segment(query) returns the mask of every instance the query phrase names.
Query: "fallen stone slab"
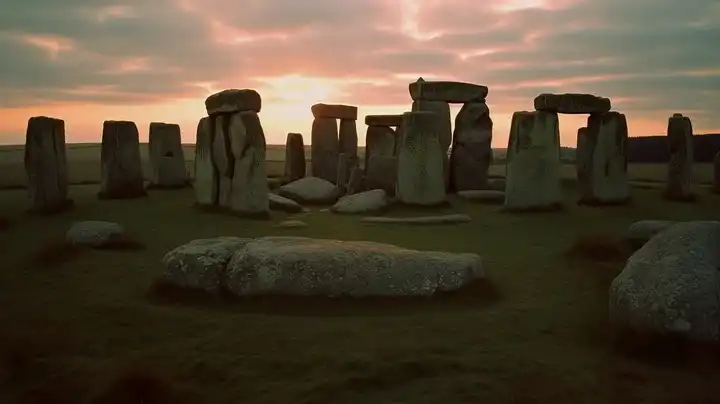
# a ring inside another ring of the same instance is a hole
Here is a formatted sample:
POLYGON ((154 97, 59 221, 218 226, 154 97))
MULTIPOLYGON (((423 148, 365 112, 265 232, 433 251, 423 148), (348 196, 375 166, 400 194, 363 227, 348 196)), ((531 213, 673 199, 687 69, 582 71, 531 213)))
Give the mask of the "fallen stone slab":
POLYGON ((663 231, 678 223, 677 221, 665 220, 644 220, 635 222, 626 229, 623 239, 631 245, 639 248, 641 246, 645 244, 653 237, 663 231))
POLYGON ((300 204, 317 204, 334 203, 338 197, 337 187, 331 182, 320 178, 308 176, 281 186, 277 191, 279 195, 290 199, 300 204))
POLYGON ((297 237, 274 237, 255 239, 235 253, 227 267, 227 290, 238 296, 278 295, 339 297, 424 296, 429 297, 439 292, 452 291, 484 277, 482 258, 476 254, 412 250, 392 245, 365 241, 346 241, 297 237))
POLYGON ((382 189, 374 189, 369 191, 348 195, 341 198, 330 209, 331 212, 340 213, 364 213, 376 211, 383 209, 388 205, 388 200, 387 193, 382 189))
POLYGON ((257 91, 250 89, 227 89, 206 97, 205 104, 208 115, 246 111, 260 112, 262 103, 261 97, 257 91))
POLYGON ((401 125, 402 121, 402 114, 390 114, 386 115, 365 115, 365 124, 369 126, 381 126, 396 127, 401 125))
POLYGON ((308 226, 307 223, 299 220, 288 220, 280 222, 276 226, 276 227, 283 228, 303 228, 308 226))
POLYGON ((269 206, 271 210, 275 210, 282 211, 289 213, 299 213, 303 211, 303 207, 295 201, 273 193, 269 193, 268 196, 269 206))
POLYGON ((471 83, 447 81, 425 81, 420 77, 416 82, 409 84, 409 92, 413 100, 442 101, 450 103, 483 102, 486 98, 489 90, 487 86, 472 84, 471 83))
POLYGON ((102 221, 81 221, 74 223, 66 233, 66 242, 73 245, 93 247, 94 248, 102 247, 122 238, 125 234, 125 230, 123 226, 117 223, 102 221))
POLYGON ((504 203, 505 198, 505 194, 503 191, 489 190, 467 190, 465 191, 458 191, 457 194, 458 196, 468 200, 479 202, 494 203, 500 204, 504 203))
POLYGON ((358 110, 356 106, 337 104, 329 104, 319 103, 313 105, 311 108, 311 112, 315 118, 327 118, 342 119, 357 120, 358 110))
POLYGON ((611 103, 610 99, 589 94, 574 93, 556 94, 543 93, 537 96, 534 100, 534 106, 536 111, 544 111, 568 114, 581 114, 604 113, 610 111, 611 107, 611 103))
POLYGON ((361 219, 361 222, 366 223, 394 224, 410 224, 425 225, 448 224, 467 223, 473 220, 470 216, 463 214, 450 214, 449 215, 410 217, 385 217, 381 216, 373 217, 365 217, 361 219))

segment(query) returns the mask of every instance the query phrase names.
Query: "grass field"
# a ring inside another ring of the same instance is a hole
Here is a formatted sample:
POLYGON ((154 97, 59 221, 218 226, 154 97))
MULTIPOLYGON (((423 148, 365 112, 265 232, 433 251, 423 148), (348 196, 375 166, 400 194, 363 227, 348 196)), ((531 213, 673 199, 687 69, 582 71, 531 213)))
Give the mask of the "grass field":
MULTIPOLYGON (((618 353, 607 320, 607 292, 610 281, 623 266, 622 258, 602 253, 605 260, 566 254, 582 240, 605 240, 620 235, 629 224, 640 219, 720 220, 720 197, 701 190, 698 204, 662 202, 657 189, 633 189, 633 205, 608 208, 577 207, 574 189, 565 188, 566 210, 555 213, 523 215, 501 214, 496 207, 454 200, 450 210, 473 216, 472 223, 442 227, 386 227, 360 224, 357 217, 338 216, 316 210, 300 216, 310 226, 300 229, 280 229, 272 226, 289 215, 274 212, 271 222, 248 221, 191 210, 192 190, 150 191, 150 197, 136 200, 97 201, 97 185, 74 185, 70 191, 77 208, 57 217, 26 216, 26 193, 21 189, 0 191, 0 210, 9 219, 0 235, 3 268, 0 272, 0 403, 140 403, 128 393, 141 391, 147 403, 374 403, 716 403, 720 368, 706 364, 672 362, 663 365, 618 353), (229 235, 249 237, 283 234, 350 240, 371 240, 420 249, 479 253, 483 258, 490 285, 444 300, 327 303, 322 301, 262 300, 225 304, 206 302, 160 304, 146 296, 153 279, 163 270, 160 259, 167 250, 193 239, 229 235), (40 265, 35 258, 62 237, 71 223, 78 220, 110 220, 124 224, 148 248, 135 251, 82 251, 60 266, 40 265)), ((639 177, 661 179, 665 171, 644 166, 639 177)))

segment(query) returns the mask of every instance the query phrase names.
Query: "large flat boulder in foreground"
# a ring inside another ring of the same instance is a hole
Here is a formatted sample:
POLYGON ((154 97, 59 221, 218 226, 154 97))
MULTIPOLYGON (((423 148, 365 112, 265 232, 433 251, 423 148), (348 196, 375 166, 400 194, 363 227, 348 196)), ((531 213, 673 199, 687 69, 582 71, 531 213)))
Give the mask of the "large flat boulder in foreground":
POLYGON ((589 94, 572 93, 556 94, 543 93, 537 96, 534 100, 534 106, 537 111, 543 111, 567 114, 583 114, 602 113, 610 111, 611 107, 610 99, 589 94))
POLYGON ((276 237, 272 236, 253 240, 237 251, 228 264, 226 277, 228 290, 238 296, 270 295, 323 296, 334 297, 345 296, 360 297, 383 296, 430 296, 438 292, 455 290, 484 276, 481 257, 476 254, 411 250, 392 245, 363 241, 344 241, 298 237, 276 237))

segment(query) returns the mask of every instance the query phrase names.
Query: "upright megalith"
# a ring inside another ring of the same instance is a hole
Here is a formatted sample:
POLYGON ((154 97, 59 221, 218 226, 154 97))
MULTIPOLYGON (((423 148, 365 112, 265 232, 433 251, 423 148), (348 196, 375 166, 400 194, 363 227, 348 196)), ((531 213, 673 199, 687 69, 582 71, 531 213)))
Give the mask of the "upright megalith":
POLYGON ((229 208, 231 204, 232 186, 232 178, 234 174, 234 168, 235 160, 232 151, 230 141, 230 133, 229 129, 230 119, 232 115, 224 114, 209 117, 213 120, 213 127, 214 131, 212 149, 212 156, 215 169, 218 173, 218 206, 222 208, 229 208))
MULTIPOLYGON (((339 123, 339 137, 338 150, 339 154, 345 154, 344 158, 348 166, 353 164, 358 159, 358 136, 356 124, 356 120, 346 119, 341 119, 339 123)), ((344 184, 349 180, 349 170, 338 170, 338 173, 345 173, 344 177, 338 177, 337 180, 344 184)))
POLYGON ((469 102, 464 104, 456 117, 450 161, 450 189, 454 191, 479 190, 487 188, 487 173, 492 161, 492 150, 491 145, 493 124, 488 106, 483 102, 469 102))
POLYGON ((444 181, 447 187, 449 183, 449 163, 448 150, 452 142, 452 126, 450 108, 449 103, 443 101, 415 100, 412 104, 412 111, 420 111, 433 112, 437 121, 436 130, 438 134, 440 145, 442 152, 444 181))
POLYGON ((42 116, 30 117, 27 124, 24 160, 25 169, 28 179, 28 188, 31 205, 31 211, 45 214, 58 213, 72 206, 72 202, 68 197, 68 178, 66 156, 64 120, 42 116))
POLYGON ((230 203, 230 207, 233 213, 248 217, 269 218, 269 204, 268 195, 269 191, 265 166, 266 148, 266 141, 264 133, 259 117, 255 111, 243 111, 235 113, 229 117, 230 121, 227 128, 229 135, 231 153, 234 159, 230 203))
POLYGON ((440 140, 439 121, 436 113, 424 111, 404 112, 402 126, 404 131, 397 157, 397 176, 395 194, 399 201, 407 204, 418 205, 438 205, 446 202, 445 184, 443 172, 443 151, 440 140))
POLYGON ((298 133, 288 133, 286 140, 285 159, 285 168, 284 172, 285 180, 291 182, 303 178, 306 174, 306 166, 304 142, 302 134, 298 133))
POLYGON ((337 165, 339 153, 344 153, 353 161, 352 156, 357 157, 357 132, 356 123, 358 112, 357 106, 317 103, 310 108, 314 118, 311 137, 311 171, 313 176, 335 183, 337 179, 337 165), (340 120, 339 129, 337 120, 340 120))
POLYGON ((611 110, 611 112, 591 114, 588 119, 585 134, 584 145, 578 145, 578 151, 583 148, 581 158, 585 159, 582 176, 580 182, 581 195, 580 204, 621 204, 626 202, 630 199, 627 170, 627 148, 628 130, 625 115, 611 110))
POLYGON ((576 151, 575 161, 576 171, 576 177, 579 184, 588 183, 587 175, 590 170, 589 164, 591 163, 592 155, 592 149, 588 146, 587 127, 582 127, 577 130, 576 151))
POLYGON ((103 122, 103 128, 101 150, 101 183, 98 195, 99 199, 129 199, 147 196, 144 186, 144 182, 139 145, 139 134, 136 124, 130 121, 110 121, 103 122))
POLYGON ((693 129, 690 119, 676 112, 668 121, 667 134, 669 142, 669 148, 670 156, 668 167, 667 183, 664 193, 664 197, 669 200, 676 201, 690 201, 694 199, 692 188, 692 168, 694 156, 693 143, 693 129))
POLYGON ((514 113, 512 117, 509 142, 507 151, 505 199, 505 210, 512 211, 553 210, 561 207, 560 169, 559 148, 559 124, 557 113, 541 111, 528 112, 523 111, 514 113))
POLYGON ((150 179, 148 187, 157 188, 182 188, 189 185, 181 139, 181 131, 179 125, 167 123, 151 122, 149 128, 149 147, 150 179))
POLYGON ((212 160, 212 152, 214 140, 214 130, 212 122, 213 118, 207 117, 200 118, 197 128, 194 167, 194 184, 193 184, 197 205, 205 207, 212 207, 218 205, 219 179, 219 174, 212 160))
POLYGON ((610 99, 589 94, 574 93, 556 94, 543 93, 537 96, 534 100, 534 106, 537 111, 542 111, 567 114, 585 114, 604 113, 610 111, 611 107, 610 99))

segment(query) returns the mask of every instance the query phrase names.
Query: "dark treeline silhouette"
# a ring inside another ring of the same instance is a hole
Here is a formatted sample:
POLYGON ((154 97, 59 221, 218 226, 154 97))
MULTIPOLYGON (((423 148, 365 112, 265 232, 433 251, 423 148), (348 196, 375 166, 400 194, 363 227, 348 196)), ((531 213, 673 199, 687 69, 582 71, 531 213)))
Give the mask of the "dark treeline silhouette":
MULTIPOLYGON (((662 136, 630 137, 628 140, 628 161, 631 163, 666 163, 669 159, 669 145, 667 136, 661 135, 662 136)), ((694 161, 698 163, 711 163, 717 151, 720 151, 720 134, 693 135, 694 153, 694 161)))

